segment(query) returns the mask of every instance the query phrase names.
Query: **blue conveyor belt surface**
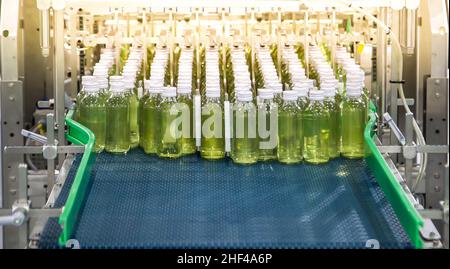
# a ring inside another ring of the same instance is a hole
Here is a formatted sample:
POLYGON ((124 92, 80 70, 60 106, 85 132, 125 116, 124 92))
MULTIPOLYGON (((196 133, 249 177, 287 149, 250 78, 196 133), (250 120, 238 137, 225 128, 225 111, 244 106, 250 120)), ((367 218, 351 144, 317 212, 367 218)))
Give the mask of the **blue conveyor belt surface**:
MULTIPOLYGON (((212 162, 203 160, 196 156, 188 156, 173 161, 146 155, 140 150, 134 150, 126 155, 99 154, 93 167, 90 189, 73 238, 79 240, 81 248, 364 248, 368 239, 377 239, 382 248, 411 248, 409 240, 385 196, 363 160, 336 159, 324 165, 284 165, 274 162, 245 166, 233 164, 229 159, 212 162)), ((39 246, 43 248, 57 247, 57 237, 60 231, 56 219, 51 219, 44 229, 39 246)), ((67 196, 64 190, 59 202, 63 204, 67 196)), ((70 185, 74 175, 72 170, 66 183, 70 185)), ((75 159, 73 170, 79 162, 75 159)))

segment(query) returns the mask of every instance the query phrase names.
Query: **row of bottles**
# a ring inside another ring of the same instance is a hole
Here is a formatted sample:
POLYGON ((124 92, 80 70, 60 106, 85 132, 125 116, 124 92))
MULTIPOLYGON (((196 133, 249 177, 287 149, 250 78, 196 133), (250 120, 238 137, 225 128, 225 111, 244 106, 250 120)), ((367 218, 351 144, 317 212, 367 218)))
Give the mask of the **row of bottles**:
MULTIPOLYGON (((273 57, 269 49, 261 48, 256 51, 256 61, 258 61, 264 88, 252 88, 249 64, 244 49, 229 49, 229 64, 233 79, 233 94, 230 98, 231 103, 229 121, 226 120, 222 80, 229 76, 221 76, 220 50, 209 48, 204 55, 205 90, 201 100, 200 122, 201 140, 199 147, 201 157, 212 160, 224 158, 226 154, 225 124, 230 124, 231 146, 230 156, 235 163, 250 164, 259 161, 277 160, 283 163, 298 163, 302 161, 319 164, 340 156, 351 158, 359 158, 364 156, 363 132, 367 115, 367 102, 362 94, 362 77, 359 72, 355 75, 351 68, 344 68, 347 82, 344 88, 336 78, 329 63, 327 67, 315 49, 310 50, 310 57, 316 59, 310 63, 317 70, 318 82, 307 78, 300 59, 294 49, 283 50, 283 66, 291 75, 289 88, 283 91, 273 57)), ((143 83, 140 75, 142 63, 142 50, 131 47, 120 76, 107 76, 114 67, 113 55, 107 50, 100 56, 100 61, 94 68, 94 77, 83 77, 83 89, 79 95, 79 120, 96 134, 95 152, 104 150, 114 153, 125 153, 130 149, 140 145, 146 153, 168 158, 175 158, 197 152, 196 140, 194 136, 196 127, 193 88, 196 78, 192 68, 196 60, 194 51, 186 49, 179 52, 177 62, 176 87, 166 86, 165 71, 169 59, 167 49, 155 49, 150 64, 150 78, 143 83)))

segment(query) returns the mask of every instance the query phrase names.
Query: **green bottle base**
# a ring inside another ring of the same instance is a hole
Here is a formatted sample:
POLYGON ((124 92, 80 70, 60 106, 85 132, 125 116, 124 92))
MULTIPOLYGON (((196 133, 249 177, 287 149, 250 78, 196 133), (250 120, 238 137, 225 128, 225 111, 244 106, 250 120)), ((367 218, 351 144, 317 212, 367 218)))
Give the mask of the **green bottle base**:
POLYGON ((197 149, 195 145, 195 140, 193 143, 189 142, 185 143, 183 140, 182 143, 181 149, 182 155, 188 155, 196 153, 197 149))
POLYGON ((340 153, 338 152, 334 153, 329 153, 329 157, 330 159, 334 159, 340 157, 340 153))
POLYGON ((98 153, 102 152, 105 148, 105 147, 104 143, 103 145, 95 145, 93 149, 93 152, 98 153))
POLYGON ((126 154, 129 150, 130 148, 129 147, 125 148, 121 147, 105 147, 105 151, 110 152, 108 153, 119 154, 126 154))
POLYGON ((217 160, 225 158, 225 152, 223 151, 213 151, 201 150, 200 155, 203 158, 209 160, 217 160))
POLYGON ((277 155, 276 150, 270 150, 264 151, 266 150, 260 150, 258 156, 258 161, 270 161, 275 160, 277 159, 277 155))
POLYGON ((173 159, 180 158, 181 156, 181 154, 163 154, 159 153, 158 156, 158 157, 162 158, 173 159))
POLYGON ((286 158, 282 158, 280 159, 279 157, 278 161, 281 163, 286 164, 298 164, 302 162, 302 159, 296 159, 286 158))
POLYGON ((132 134, 130 137, 130 146, 133 150, 133 148, 137 148, 139 145, 139 135, 135 134, 132 134))
POLYGON ((357 159, 364 158, 364 154, 360 153, 343 153, 342 156, 349 159, 357 159))
POLYGON ((249 155, 241 156, 236 156, 236 155, 232 157, 232 161, 237 164, 248 165, 257 163, 258 159, 258 157, 257 155, 253 156, 247 156, 249 155))
POLYGON ((147 154, 157 154, 157 152, 156 148, 151 148, 143 147, 144 152, 147 154))
POLYGON ((305 159, 305 163, 306 162, 310 164, 317 164, 315 165, 327 163, 330 160, 328 159, 305 159))
POLYGON ((277 160, 277 157, 275 156, 259 156, 258 159, 258 161, 267 162, 277 160))

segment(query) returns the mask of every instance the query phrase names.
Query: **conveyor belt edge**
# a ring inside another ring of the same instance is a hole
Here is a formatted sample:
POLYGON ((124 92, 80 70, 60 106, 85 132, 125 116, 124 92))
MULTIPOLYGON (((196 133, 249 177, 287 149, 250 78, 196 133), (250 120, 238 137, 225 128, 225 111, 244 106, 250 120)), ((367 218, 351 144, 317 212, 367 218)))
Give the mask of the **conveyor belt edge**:
POLYGON ((67 115, 65 120, 68 130, 66 134, 66 137, 69 142, 76 144, 85 145, 85 149, 79 168, 77 172, 66 203, 59 219, 59 224, 63 227, 62 232, 59 238, 59 245, 64 246, 74 231, 79 212, 83 204, 83 203, 79 201, 83 201, 85 196, 89 181, 89 176, 92 165, 95 161, 96 155, 92 151, 95 141, 95 137, 92 131, 72 119, 74 111, 70 110, 67 115))
POLYGON ((406 233, 408 234, 412 244, 415 248, 423 248, 423 241, 420 235, 420 230, 422 227, 424 222, 421 216, 409 201, 399 182, 397 180, 391 171, 382 155, 376 146, 374 140, 376 136, 374 129, 376 125, 376 115, 374 111, 371 111, 368 123, 365 130, 365 139, 367 150, 366 160, 369 166, 395 212, 406 233))
MULTIPOLYGON (((407 198, 401 186, 389 168, 386 162, 376 146, 374 140, 376 136, 373 131, 376 123, 376 116, 372 107, 369 117, 369 121, 365 130, 365 140, 367 148, 367 154, 366 159, 376 178, 401 223, 415 248, 423 248, 423 241, 420 235, 420 230, 423 225, 423 219, 407 198)), ((96 155, 92 151, 95 140, 94 134, 88 129, 72 119, 73 111, 69 111, 66 118, 66 123, 68 127, 67 137, 68 141, 77 144, 86 144, 86 149, 72 187, 62 214, 60 217, 59 222, 63 229, 58 242, 63 247, 74 231, 77 220, 78 214, 83 204, 85 194, 89 181, 89 174, 96 155)))

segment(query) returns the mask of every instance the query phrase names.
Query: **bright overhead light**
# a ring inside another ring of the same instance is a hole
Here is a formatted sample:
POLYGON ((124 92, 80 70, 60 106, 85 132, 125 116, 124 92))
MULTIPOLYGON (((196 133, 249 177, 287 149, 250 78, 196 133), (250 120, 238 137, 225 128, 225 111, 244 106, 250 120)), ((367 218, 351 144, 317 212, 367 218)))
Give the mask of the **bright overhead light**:
POLYGON ((420 0, 406 0, 406 8, 409 9, 414 10, 418 8, 420 3, 420 0))
POLYGON ((105 25, 117 25, 115 24, 122 25, 127 25, 128 21, 130 25, 138 25, 138 21, 134 20, 128 20, 130 21, 125 20, 121 20, 123 19, 117 21, 117 20, 110 19, 105 21, 105 25))
POLYGON ((395 10, 401 10, 405 5, 405 1, 403 0, 391 0, 391 8, 395 10))

